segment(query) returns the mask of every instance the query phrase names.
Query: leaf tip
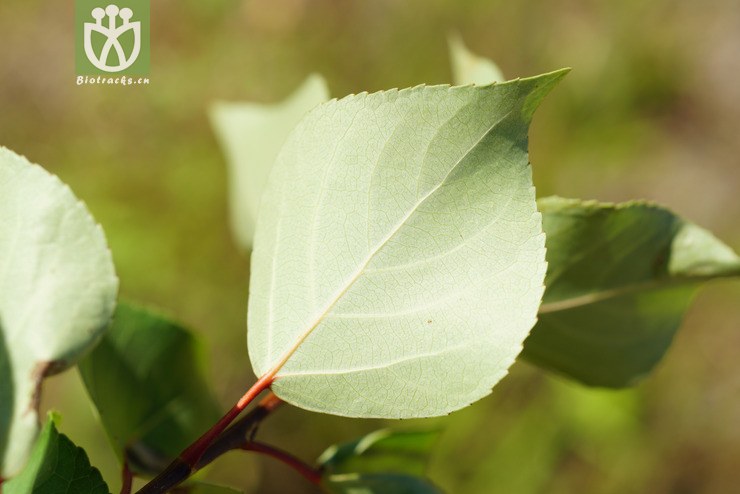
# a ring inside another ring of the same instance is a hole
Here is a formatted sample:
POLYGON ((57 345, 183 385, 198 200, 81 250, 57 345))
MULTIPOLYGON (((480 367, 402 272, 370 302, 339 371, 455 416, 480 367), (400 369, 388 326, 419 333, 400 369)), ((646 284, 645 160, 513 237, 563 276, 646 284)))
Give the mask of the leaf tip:
POLYGON ((527 119, 531 119, 534 112, 539 106, 542 101, 559 82, 570 72, 571 68, 567 67, 561 69, 529 78, 519 80, 523 83, 530 83, 531 87, 523 106, 523 113, 527 119))

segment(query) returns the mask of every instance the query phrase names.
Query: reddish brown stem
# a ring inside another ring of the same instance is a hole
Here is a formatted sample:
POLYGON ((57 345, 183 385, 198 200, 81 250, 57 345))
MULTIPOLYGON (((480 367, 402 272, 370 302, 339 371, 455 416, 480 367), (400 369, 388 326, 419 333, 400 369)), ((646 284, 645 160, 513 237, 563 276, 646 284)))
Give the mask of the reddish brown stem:
POLYGON ((132 488, 133 474, 130 469, 127 461, 125 459, 124 462, 122 472, 122 481, 121 494, 131 494, 132 488))
POLYGON ((201 457, 196 465, 195 469, 198 470, 204 467, 222 455, 232 450, 241 449, 243 444, 253 438, 261 422, 275 410, 282 402, 274 393, 270 393, 262 399, 257 406, 223 432, 219 437, 215 439, 201 457))
POLYGON ((212 428, 205 433, 194 443, 181 453, 180 459, 190 467, 194 467, 202 455, 215 438, 223 432, 252 401, 272 384, 273 380, 273 376, 264 376, 255 383, 244 395, 231 410, 224 415, 212 428))
POLYGON ((241 448, 246 451, 253 451, 273 458, 288 466, 300 474, 310 482, 316 485, 320 485, 322 477, 320 472, 294 456, 282 450, 266 444, 254 441, 248 441, 241 448))
POLYGON ((274 379, 274 374, 267 374, 258 380, 244 395, 220 420, 180 454, 171 464, 151 481, 144 486, 137 494, 161 494, 166 492, 178 485, 191 475, 201 457, 211 444, 238 416, 257 396, 270 387, 274 379))

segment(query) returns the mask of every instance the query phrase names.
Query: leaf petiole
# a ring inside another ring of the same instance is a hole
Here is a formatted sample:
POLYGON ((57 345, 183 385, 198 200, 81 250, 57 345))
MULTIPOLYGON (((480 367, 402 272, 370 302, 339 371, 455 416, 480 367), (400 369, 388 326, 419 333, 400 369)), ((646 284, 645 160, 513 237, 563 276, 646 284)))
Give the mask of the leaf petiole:
POLYGON ((131 494, 132 490, 133 474, 129 467, 128 461, 124 459, 122 471, 122 481, 121 494, 131 494))
POLYGON ((320 485, 322 478, 320 470, 314 468, 292 455, 282 450, 260 442, 252 441, 248 441, 240 448, 245 451, 251 451, 266 455, 279 461, 296 471, 310 482, 316 485, 320 485))

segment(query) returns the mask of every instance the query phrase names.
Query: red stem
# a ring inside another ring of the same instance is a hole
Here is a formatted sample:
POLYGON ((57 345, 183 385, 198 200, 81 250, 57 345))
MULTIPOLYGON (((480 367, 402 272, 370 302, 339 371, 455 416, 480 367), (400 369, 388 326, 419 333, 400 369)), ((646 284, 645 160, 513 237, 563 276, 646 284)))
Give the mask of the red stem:
POLYGON ((240 449, 244 442, 251 440, 254 436, 261 422, 283 402, 274 393, 270 392, 247 414, 237 421, 214 440, 201 457, 195 467, 196 471, 201 469, 222 455, 234 449, 240 449))
POLYGON ((266 409, 269 412, 271 412, 279 406, 283 401, 272 392, 266 396, 259 402, 259 406, 266 409))
POLYGON ((223 432, 236 418, 254 399, 271 385, 274 379, 273 376, 267 375, 259 379, 244 395, 231 410, 230 410, 210 429, 180 454, 180 459, 190 467, 194 467, 202 455, 215 438, 223 432))
POLYGON ((299 459, 284 451, 266 444, 254 441, 243 444, 242 449, 246 451, 252 451, 269 456, 283 463, 296 471, 310 482, 316 485, 320 485, 322 478, 321 473, 299 459))
POLYGON ((131 494, 132 488, 133 475, 128 465, 128 461, 124 460, 123 468, 122 473, 122 481, 121 494, 131 494))
POLYGON ((199 460, 212 443, 238 416, 257 396, 270 387, 274 379, 274 373, 268 373, 259 379, 244 395, 220 420, 180 454, 168 467, 137 492, 141 494, 159 494, 167 492, 190 476, 195 469, 199 460))

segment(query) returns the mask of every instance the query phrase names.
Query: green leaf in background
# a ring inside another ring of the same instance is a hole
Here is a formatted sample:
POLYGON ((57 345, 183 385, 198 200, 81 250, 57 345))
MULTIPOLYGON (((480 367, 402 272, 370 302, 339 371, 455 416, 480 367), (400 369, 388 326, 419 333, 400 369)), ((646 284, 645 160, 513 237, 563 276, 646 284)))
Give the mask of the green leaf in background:
POLYGON ((539 200, 547 242, 548 269, 545 294, 538 322, 526 342, 522 355, 531 362, 592 385, 618 387, 630 385, 653 369, 666 352, 699 283, 716 278, 740 276, 740 258, 728 247, 707 231, 682 219, 664 208, 644 203, 606 204, 553 197, 539 200))
POLYGON ((128 304, 119 304, 114 316, 112 327, 99 346, 78 365, 85 385, 117 454, 122 459, 125 450, 132 471, 152 474, 157 473, 222 415, 204 377, 203 352, 198 340, 188 331, 165 317, 128 304))
POLYGON ((92 467, 84 450, 76 445, 66 436, 57 431, 54 419, 50 414, 46 424, 38 438, 27 464, 20 474, 3 485, 1 489, 4 494, 109 494, 109 490, 97 468, 92 467))
POLYGON ((312 108, 330 99, 326 83, 322 77, 314 74, 308 77, 301 87, 284 102, 274 105, 266 105, 251 103, 216 103, 211 110, 211 121, 226 156, 229 170, 230 210, 233 231, 239 245, 249 250, 252 246, 258 207, 270 171, 281 148, 290 132, 305 114, 312 108))
POLYGON ((291 134, 273 169, 260 211, 252 261, 248 318, 250 359, 257 376, 275 377, 272 390, 282 399, 306 409, 347 416, 400 418, 444 415, 484 397, 507 372, 534 322, 543 289, 544 243, 527 154, 527 128, 535 108, 567 71, 563 71, 486 87, 427 86, 351 96, 324 104, 310 112, 291 134))
POLYGON ((470 52, 459 35, 455 34, 450 36, 448 40, 452 67, 453 79, 455 85, 466 85, 470 84, 483 85, 487 85, 496 82, 503 82, 505 79, 503 73, 493 61, 470 52))
POLYGON ((365 475, 353 474, 340 474, 330 476, 324 481, 323 486, 329 493, 336 494, 443 494, 440 490, 425 479, 408 475, 396 474, 369 474, 365 475))
POLYGON ((387 472, 402 473, 414 475, 423 475, 433 449, 439 437, 439 431, 393 431, 389 429, 383 429, 369 434, 357 440, 328 448, 319 458, 318 462, 324 471, 331 474, 348 473, 380 473, 387 472))
POLYGON ((37 406, 42 378, 69 368, 79 357, 96 344, 107 327, 115 305, 118 281, 102 229, 96 223, 86 208, 59 179, 6 148, 0 147, 0 477, 10 478, 20 471, 27 459, 39 429, 37 406))
POLYGON ((243 492, 229 487, 199 482, 195 482, 178 487, 171 491, 174 494, 240 494, 243 492))

